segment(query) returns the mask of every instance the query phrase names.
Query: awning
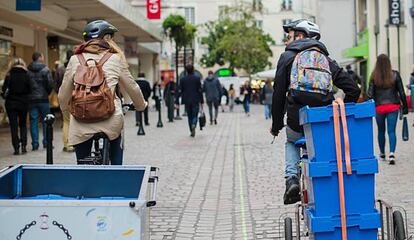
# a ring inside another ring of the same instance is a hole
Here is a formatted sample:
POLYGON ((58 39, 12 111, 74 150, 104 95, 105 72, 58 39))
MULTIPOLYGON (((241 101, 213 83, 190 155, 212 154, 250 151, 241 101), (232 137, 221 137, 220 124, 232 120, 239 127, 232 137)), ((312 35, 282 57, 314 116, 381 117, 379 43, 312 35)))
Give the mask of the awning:
POLYGON ((107 20, 118 28, 121 36, 130 37, 135 37, 139 43, 148 42, 162 42, 161 28, 151 22, 136 8, 131 5, 129 1, 113 0, 42 0, 42 10, 37 12, 15 11, 16 0, 2 0, 0 3, 0 15, 2 19, 7 19, 13 22, 30 28, 32 23, 36 28, 78 41, 82 40, 81 34, 86 23, 92 20, 101 19, 107 20))
POLYGON ((350 48, 344 50, 343 55, 344 56, 349 58, 354 57, 368 57, 369 53, 369 47, 368 43, 364 43, 359 45, 358 45, 354 47, 350 48))
POLYGON ((254 75, 254 77, 261 78, 267 78, 272 79, 274 78, 276 73, 276 69, 271 69, 273 70, 270 70, 259 72, 254 75))

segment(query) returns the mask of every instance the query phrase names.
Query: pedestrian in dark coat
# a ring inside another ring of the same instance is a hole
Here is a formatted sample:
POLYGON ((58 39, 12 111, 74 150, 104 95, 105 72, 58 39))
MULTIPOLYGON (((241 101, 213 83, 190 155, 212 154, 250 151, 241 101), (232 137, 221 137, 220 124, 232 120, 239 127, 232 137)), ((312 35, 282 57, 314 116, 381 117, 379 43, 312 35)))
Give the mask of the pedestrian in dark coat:
MULTIPOLYGON (((44 62, 44 58, 43 54, 38 52, 34 52, 32 56, 33 61, 28 67, 28 74, 30 78, 32 89, 31 87, 30 102, 30 128, 32 140, 32 151, 38 150, 39 146, 39 129, 38 125, 39 121, 39 117, 43 120, 46 115, 50 113, 50 108, 49 101, 48 97, 51 92, 53 88, 53 80, 51 72, 44 62)), ((46 147, 46 126, 42 120, 43 128, 43 146, 46 147)))
MULTIPOLYGON (((148 100, 151 95, 152 90, 148 80, 145 79, 145 74, 143 73, 139 73, 138 78, 136 81, 136 82, 139 86, 143 95, 144 99, 148 102, 148 100)), ((136 112, 136 127, 141 122, 142 114, 142 112, 144 113, 144 121, 146 126, 150 125, 149 124, 148 110, 148 106, 147 106, 144 111, 137 111, 136 112)))
POLYGON ((174 107, 175 101, 176 87, 176 83, 174 79, 172 79, 174 78, 170 79, 168 83, 165 85, 164 94, 165 103, 167 107, 168 116, 168 120, 169 122, 173 122, 174 116, 174 107))
POLYGON ((22 154, 26 153, 27 137, 27 131, 26 122, 28 110, 29 96, 31 90, 29 77, 27 73, 26 65, 21 58, 16 58, 14 61, 10 70, 6 75, 5 82, 2 88, 2 95, 5 100, 5 105, 9 121, 13 146, 14 150, 14 155, 18 155, 20 152, 20 146, 22 154), (20 137, 19 134, 18 127, 20 130, 20 137))
POLYGON ((202 108, 203 100, 201 80, 199 76, 194 75, 194 68, 191 64, 187 64, 185 68, 187 73, 187 75, 183 77, 180 81, 180 87, 183 104, 184 103, 188 118, 188 122, 189 128, 191 132, 191 137, 194 137, 198 118, 198 113, 201 105, 202 108))
POLYGON ((217 124, 218 110, 219 107, 222 94, 222 88, 220 82, 217 77, 215 77, 212 71, 208 71, 208 76, 204 81, 203 90, 205 93, 205 95, 209 111, 210 120, 210 124, 217 124), (213 105, 214 107, 214 116, 213 113, 213 105))

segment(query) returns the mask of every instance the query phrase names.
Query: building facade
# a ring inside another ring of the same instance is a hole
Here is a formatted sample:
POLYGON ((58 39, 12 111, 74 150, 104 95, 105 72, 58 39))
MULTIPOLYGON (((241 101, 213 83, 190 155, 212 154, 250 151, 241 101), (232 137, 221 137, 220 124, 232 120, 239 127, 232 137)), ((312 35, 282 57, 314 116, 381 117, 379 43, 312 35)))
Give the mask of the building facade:
POLYGON ((356 6, 356 12, 355 16, 356 24, 357 40, 355 46, 344 51, 344 55, 348 57, 355 57, 360 75, 364 76, 365 80, 368 81, 371 72, 375 64, 377 56, 382 53, 387 54, 390 58, 393 69, 400 71, 403 81, 407 82, 412 70, 414 54, 413 51, 413 19, 410 13, 410 9, 414 4, 413 0, 355 0, 356 6))
POLYGON ((27 63, 31 63, 31 56, 34 51, 39 51, 43 53, 50 68, 55 69, 54 63, 59 59, 62 64, 66 56, 66 50, 71 49, 82 41, 82 31, 87 22, 98 19, 104 19, 115 25, 120 31, 115 40, 121 47, 129 52, 127 58, 134 76, 140 70, 141 62, 145 64, 146 70, 152 78, 159 78, 153 74, 158 74, 158 62, 153 60, 158 58, 159 50, 156 46, 162 41, 161 32, 157 25, 152 24, 139 11, 132 7, 129 1, 125 0, 114 1, 110 0, 91 0, 77 1, 55 0, 42 0, 41 11, 16 11, 16 0, 2 0, 0 4, 0 80, 4 79, 10 60, 14 57, 22 57, 27 63), (151 43, 155 46, 144 47, 141 43, 151 43))
MULTIPOLYGON (((202 0, 198 1, 186 0, 170 0, 166 1, 161 1, 162 8, 161 19, 153 22, 161 27, 162 21, 171 14, 179 14, 185 17, 187 21, 197 26, 197 36, 193 44, 195 66, 205 75, 209 69, 204 69, 200 64, 200 60, 203 54, 207 53, 207 47, 201 44, 202 38, 207 35, 204 25, 210 21, 217 21, 221 16, 222 10, 227 6, 233 6, 240 3, 252 5, 254 1, 258 6, 262 6, 261 10, 256 12, 255 16, 257 20, 256 25, 264 30, 264 32, 271 35, 275 43, 271 48, 273 52, 273 57, 269 60, 272 64, 272 68, 276 67, 277 60, 285 47, 283 40, 285 36, 282 25, 296 19, 305 18, 315 20, 317 15, 317 0, 235 0, 202 0)), ((161 57, 161 69, 174 69, 174 44, 164 38, 161 57)), ((132 4, 144 12, 146 0, 131 0, 132 4)), ((221 66, 215 66, 212 70, 217 70, 221 66)))

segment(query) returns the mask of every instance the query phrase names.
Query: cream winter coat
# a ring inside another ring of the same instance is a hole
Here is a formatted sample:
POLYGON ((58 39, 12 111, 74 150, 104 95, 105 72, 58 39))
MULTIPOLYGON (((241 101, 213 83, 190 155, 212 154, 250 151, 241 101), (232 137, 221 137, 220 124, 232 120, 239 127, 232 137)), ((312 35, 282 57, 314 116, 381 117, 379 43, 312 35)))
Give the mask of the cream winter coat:
MULTIPOLYGON (((108 136, 111 141, 119 137, 122 131, 124 123, 124 116, 122 110, 122 105, 120 99, 115 94, 115 112, 109 119, 95 123, 86 123, 80 122, 71 116, 69 128, 69 135, 68 140, 70 145, 75 145, 87 141, 95 134, 99 132, 103 132, 108 136)), ((125 93, 130 97, 137 111, 142 111, 147 106, 140 89, 129 72, 127 64, 119 55, 113 54, 106 62, 103 67, 107 83, 114 93, 116 85, 119 84, 120 89, 125 99, 125 93)), ((80 65, 78 58, 74 54, 71 58, 68 64, 58 95, 60 105, 62 112, 69 111, 69 103, 74 85, 73 79, 78 65, 80 65)), ((83 53, 84 59, 94 59, 98 62, 105 53, 101 54, 83 53)), ((88 64, 92 64, 93 61, 89 61, 88 64)))

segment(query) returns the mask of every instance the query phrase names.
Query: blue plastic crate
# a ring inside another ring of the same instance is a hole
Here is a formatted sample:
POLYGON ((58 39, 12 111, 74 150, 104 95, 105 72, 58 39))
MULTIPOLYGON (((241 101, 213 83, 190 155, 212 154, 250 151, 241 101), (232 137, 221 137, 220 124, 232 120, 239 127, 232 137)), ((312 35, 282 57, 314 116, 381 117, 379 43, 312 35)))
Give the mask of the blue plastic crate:
MULTIPOLYGON (((373 211, 373 212, 365 214, 361 214, 347 215, 347 233, 348 239, 353 240, 377 240, 377 233, 378 229, 381 225, 380 219, 380 215, 377 210, 373 211)), ((316 217, 311 210, 307 209, 305 212, 305 220, 309 230, 310 234, 310 239, 319 240, 338 240, 342 239, 341 223, 340 216, 338 215, 326 217, 316 217)))
MULTIPOLYGON (((330 161, 336 158, 333 117, 332 105, 327 106, 311 108, 307 106, 301 109, 300 110, 300 124, 303 125, 306 140, 309 159, 313 161, 330 161)), ((372 119, 375 115, 375 102, 372 100, 366 102, 357 104, 353 103, 347 103, 346 108, 347 122, 349 137, 351 159, 372 158, 374 157, 373 135, 373 126, 372 119)))
MULTIPOLYGON (((316 216, 331 216, 340 213, 338 179, 337 166, 337 162, 320 162, 304 161, 303 166, 303 172, 308 198, 308 208, 312 209, 316 216)), ((373 211, 375 207, 375 175, 378 171, 378 162, 375 157, 370 159, 361 159, 351 161, 353 171, 351 176, 346 174, 345 163, 343 164, 344 178, 344 184, 346 207, 347 214, 354 214, 369 213, 373 211)))

